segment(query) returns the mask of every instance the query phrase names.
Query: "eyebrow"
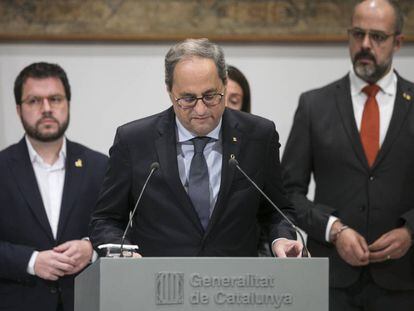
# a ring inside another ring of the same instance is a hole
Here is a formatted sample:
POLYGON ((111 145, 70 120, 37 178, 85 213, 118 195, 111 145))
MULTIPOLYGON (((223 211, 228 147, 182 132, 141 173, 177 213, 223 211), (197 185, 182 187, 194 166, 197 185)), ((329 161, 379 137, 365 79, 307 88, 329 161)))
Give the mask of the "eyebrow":
POLYGON ((29 93, 26 97, 43 97, 58 96, 56 95, 61 96, 65 96, 64 94, 58 93, 53 93, 46 95, 42 96, 44 95, 34 94, 29 93))
MULTIPOLYGON (((184 97, 196 97, 198 96, 194 93, 184 92, 182 93, 180 93, 179 96, 184 97)), ((215 92, 218 92, 217 88, 212 88, 207 90, 202 93, 201 92, 201 96, 215 92)))
POLYGON ((387 31, 383 30, 373 29, 367 29, 359 27, 354 27, 350 29, 358 30, 366 32, 375 33, 382 33, 387 34, 387 31))

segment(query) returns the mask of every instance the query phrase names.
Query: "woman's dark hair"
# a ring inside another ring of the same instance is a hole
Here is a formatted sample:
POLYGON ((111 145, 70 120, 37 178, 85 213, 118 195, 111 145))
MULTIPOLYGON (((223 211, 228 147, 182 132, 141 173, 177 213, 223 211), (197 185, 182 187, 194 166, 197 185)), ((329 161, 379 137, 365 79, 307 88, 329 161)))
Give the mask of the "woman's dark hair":
POLYGON ((244 75, 240 70, 233 66, 229 65, 227 65, 228 78, 234 81, 239 84, 243 92, 243 98, 241 110, 242 111, 250 113, 251 111, 251 99, 249 83, 244 75))

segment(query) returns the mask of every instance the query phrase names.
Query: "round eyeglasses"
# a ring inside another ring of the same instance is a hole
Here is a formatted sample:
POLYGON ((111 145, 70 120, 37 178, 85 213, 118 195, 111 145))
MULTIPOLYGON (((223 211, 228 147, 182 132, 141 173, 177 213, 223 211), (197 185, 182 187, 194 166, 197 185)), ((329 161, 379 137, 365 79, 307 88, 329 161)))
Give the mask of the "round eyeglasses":
POLYGON ((63 95, 52 95, 48 96, 29 96, 20 102, 26 104, 30 107, 36 108, 40 108, 43 104, 45 100, 47 100, 49 105, 53 108, 58 107, 66 101, 66 97, 63 95))
POLYGON ((199 100, 200 100, 208 107, 212 107, 218 105, 221 101, 224 95, 223 93, 213 93, 209 94, 206 94, 200 97, 192 96, 184 96, 180 98, 176 98, 174 95, 174 98, 178 106, 183 109, 191 109, 195 107, 198 101, 199 100))
POLYGON ((348 34, 349 34, 351 38, 358 42, 362 42, 366 36, 367 34, 371 43, 378 45, 379 45, 386 41, 389 37, 397 35, 397 33, 392 33, 388 34, 382 31, 374 30, 367 30, 359 28, 350 28, 352 29, 348 29, 348 34))

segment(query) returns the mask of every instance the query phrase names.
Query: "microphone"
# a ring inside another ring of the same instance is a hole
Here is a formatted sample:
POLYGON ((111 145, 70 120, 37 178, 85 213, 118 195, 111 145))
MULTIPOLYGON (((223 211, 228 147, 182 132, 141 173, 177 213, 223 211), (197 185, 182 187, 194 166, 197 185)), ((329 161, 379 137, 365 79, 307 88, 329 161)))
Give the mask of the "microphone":
POLYGON ((310 257, 309 252, 304 241, 303 235, 302 234, 297 226, 278 208, 275 204, 260 188, 244 171, 239 165, 238 161, 233 157, 232 156, 229 160, 230 167, 231 166, 233 166, 237 168, 244 176, 259 192, 275 209, 289 224, 296 232, 299 236, 303 245, 302 253, 302 257, 310 257))
POLYGON ((120 257, 123 257, 124 243, 128 230, 132 225, 132 221, 137 209, 139 203, 146 188, 149 181, 153 174, 159 167, 159 163, 157 162, 153 162, 150 166, 150 171, 144 184, 142 188, 133 210, 130 214, 129 220, 122 237, 120 247, 120 257))

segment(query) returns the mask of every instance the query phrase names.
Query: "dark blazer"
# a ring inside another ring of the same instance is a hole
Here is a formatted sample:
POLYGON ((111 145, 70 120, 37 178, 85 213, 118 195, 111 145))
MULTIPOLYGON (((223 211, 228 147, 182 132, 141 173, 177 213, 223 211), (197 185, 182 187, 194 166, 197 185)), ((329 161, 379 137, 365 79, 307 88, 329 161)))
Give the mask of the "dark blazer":
POLYGON ((222 128, 223 156, 221 182, 217 202, 205 233, 179 177, 177 162, 175 114, 171 108, 163 112, 122 126, 117 131, 114 144, 110 151, 109 167, 96 209, 93 215, 91 239, 94 245, 119 242, 127 222, 129 213, 132 209, 153 161, 158 161, 160 166, 151 179, 136 214, 128 243, 139 244, 141 255, 146 256, 257 256, 258 221, 271 223, 270 238, 285 237, 292 239, 294 235, 289 227, 269 205, 264 204, 260 195, 234 167, 229 167, 228 161, 231 155, 235 156, 240 165, 287 214, 294 218, 294 211, 286 197, 282 184, 279 157, 278 135, 272 122, 259 117, 236 111, 226 109, 223 115, 222 128))
MULTIPOLYGON (((301 95, 294 122, 283 157, 282 163, 285 170, 284 179, 286 188, 297 211, 300 225, 309 235, 308 240, 309 250, 313 256, 330 258, 330 284, 334 287, 346 287, 356 281, 362 269, 350 266, 341 259, 332 244, 325 242, 325 231, 329 215, 334 215, 361 234, 370 245, 383 234, 404 224, 414 230, 414 85, 398 76, 396 99, 391 121, 385 138, 373 167, 369 167, 363 150, 355 120, 350 92, 349 75, 323 88, 307 92, 301 95), (314 202, 309 201, 306 197, 311 174, 313 173, 316 185, 314 202)), ((377 284, 388 289, 414 289, 414 254, 412 249, 400 260, 392 260, 382 263, 370 264, 368 268, 377 284)))
POLYGON ((65 311, 73 310, 73 304, 74 276, 64 277, 55 282, 49 281, 30 275, 26 271, 29 260, 34 250, 42 251, 51 249, 55 246, 67 241, 87 237, 91 211, 96 202, 97 197, 104 175, 107 162, 107 157, 78 144, 67 140, 67 152, 65 178, 61 208, 56 241, 54 238, 49 224, 30 159, 25 139, 0 152, 0 310, 27 311, 27 310, 56 311, 58 297, 57 292, 61 291, 65 311), (82 163, 81 168, 74 165, 79 159, 82 163))

